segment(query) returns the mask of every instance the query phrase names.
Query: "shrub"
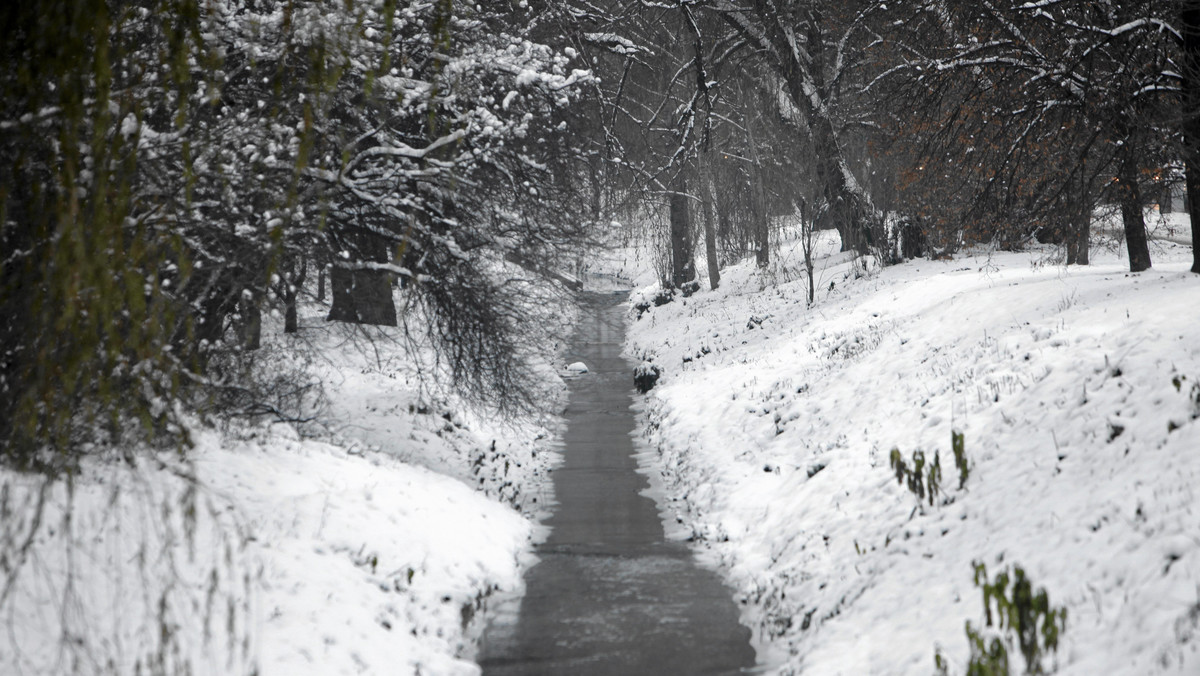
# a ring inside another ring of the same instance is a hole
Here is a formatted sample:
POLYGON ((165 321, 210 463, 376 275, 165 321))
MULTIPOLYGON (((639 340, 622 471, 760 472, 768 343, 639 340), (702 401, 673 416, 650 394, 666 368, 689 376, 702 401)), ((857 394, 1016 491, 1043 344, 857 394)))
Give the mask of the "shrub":
MULTIPOLYGON (((1200 382, 1193 382, 1189 390, 1186 395, 1190 406, 1189 418, 1192 420, 1200 419, 1200 382)), ((1172 378, 1172 384, 1178 393, 1183 393, 1183 386, 1187 379, 1185 375, 1176 374, 1172 378)), ((1182 426, 1178 421, 1172 420, 1168 422, 1168 432, 1174 431, 1182 426)))
MULTIPOLYGON (((966 621, 965 630, 970 650, 966 676, 1008 676, 1010 672, 1009 654, 1015 642, 1025 662, 1025 673, 1035 675, 1048 673, 1042 663, 1048 653, 1057 651, 1059 637, 1066 629, 1067 610, 1062 607, 1052 609, 1045 588, 1035 591, 1021 566, 1013 566, 1011 577, 1007 569, 999 573, 989 582, 985 564, 974 561, 974 584, 982 591, 985 613, 985 628, 976 628, 970 621, 966 621)), ((935 664, 939 674, 949 675, 949 665, 940 652, 935 652, 935 664)))
POLYGON ((634 369, 634 383, 639 393, 645 394, 651 390, 656 385, 661 373, 661 369, 656 365, 648 361, 643 361, 634 369))
MULTIPOLYGON (((933 507, 937 494, 942 493, 942 482, 943 478, 939 454, 936 452, 932 463, 927 463, 925 453, 920 450, 914 451, 911 458, 911 466, 904 459, 898 447, 893 447, 890 456, 890 465, 895 474, 898 483, 906 486, 921 501, 927 501, 933 507)), ((964 434, 958 430, 952 430, 952 441, 951 446, 959 476, 959 490, 964 487, 969 474, 969 465, 965 452, 964 434)))
POLYGON ((955 460, 955 465, 959 473, 959 489, 964 488, 969 472, 968 462, 965 453, 965 441, 963 432, 956 430, 952 430, 952 450, 955 460))
POLYGON ((914 451, 912 458, 912 468, 906 463, 899 449, 893 448, 890 455, 890 464, 895 473, 898 483, 905 485, 921 501, 928 500, 930 507, 934 504, 935 497, 941 490, 942 474, 939 455, 936 451, 932 463, 927 466, 924 452, 920 450, 914 451))

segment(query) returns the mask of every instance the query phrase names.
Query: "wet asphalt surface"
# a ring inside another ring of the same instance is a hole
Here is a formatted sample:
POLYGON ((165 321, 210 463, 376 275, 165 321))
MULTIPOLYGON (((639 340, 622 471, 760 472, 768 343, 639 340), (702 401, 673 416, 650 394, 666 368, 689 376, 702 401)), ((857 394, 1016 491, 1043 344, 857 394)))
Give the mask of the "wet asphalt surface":
POLYGON ((743 673, 755 665, 749 630, 739 625, 732 594, 714 573, 697 566, 685 543, 667 542, 654 501, 640 493, 648 488, 647 479, 636 472, 632 376, 633 364, 620 357, 624 333, 622 295, 590 294, 567 361, 583 361, 591 372, 571 381, 563 464, 553 472, 556 508, 546 523, 552 530, 547 540, 535 550, 540 561, 526 573, 526 593, 516 613, 501 613, 485 631, 479 656, 484 676, 568 675, 573 676, 710 675, 743 673))

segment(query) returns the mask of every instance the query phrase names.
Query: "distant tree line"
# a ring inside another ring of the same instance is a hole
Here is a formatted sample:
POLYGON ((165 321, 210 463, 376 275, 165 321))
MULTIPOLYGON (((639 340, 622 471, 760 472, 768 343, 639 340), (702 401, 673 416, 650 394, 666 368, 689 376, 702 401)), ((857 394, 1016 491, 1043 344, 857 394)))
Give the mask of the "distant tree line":
POLYGON ((753 252, 760 266, 769 265, 771 219, 787 215, 811 228, 837 228, 845 248, 879 255, 884 264, 921 251, 945 256, 968 244, 989 242, 1011 250, 1035 239, 1062 244, 1069 264, 1087 264, 1092 214, 1102 204, 1120 212, 1131 271, 1151 266, 1143 212, 1172 182, 1186 181, 1190 212, 1200 191, 1197 152, 1200 147, 1200 3, 1178 0, 912 2, 789 0, 720 0, 623 3, 567 1, 564 24, 597 73, 599 85, 590 89, 593 175, 605 177, 610 204, 651 196, 670 214, 673 262, 662 271, 664 284, 679 286, 694 279, 691 242, 676 224, 702 222, 712 287, 719 283, 718 261, 753 252))

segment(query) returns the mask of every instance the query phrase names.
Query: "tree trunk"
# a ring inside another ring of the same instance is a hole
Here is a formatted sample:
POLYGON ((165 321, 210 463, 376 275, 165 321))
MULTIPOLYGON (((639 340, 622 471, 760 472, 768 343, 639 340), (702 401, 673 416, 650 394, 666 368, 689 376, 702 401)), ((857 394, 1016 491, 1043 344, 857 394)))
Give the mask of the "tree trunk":
POLYGON ((595 221, 599 221, 602 210, 602 187, 603 189, 601 170, 599 166, 601 161, 599 157, 593 156, 588 163, 591 190, 590 199, 590 204, 591 218, 595 221))
POLYGON ((1139 272, 1151 268, 1151 262, 1143 213, 1143 206, 1138 181, 1138 166, 1128 139, 1121 149, 1121 158, 1119 168, 1118 185, 1123 223, 1131 272, 1139 272))
POLYGON ((326 301, 326 278, 328 267, 327 265, 320 265, 318 272, 318 286, 317 301, 326 301))
POLYGON ((1067 208, 1066 243, 1068 265, 1089 265, 1091 205, 1087 175, 1086 158, 1082 158, 1078 170, 1078 184, 1068 196, 1067 208))
POLYGON ((225 327, 225 319, 236 307, 235 293, 232 287, 229 270, 225 268, 220 270, 210 278, 199 303, 202 310, 195 329, 196 340, 209 346, 214 346, 223 338, 225 327))
POLYGON ((687 192, 686 179, 681 177, 676 182, 669 201, 670 238, 671 242, 671 282, 673 286, 679 287, 694 280, 696 275, 692 251, 691 226, 687 192))
POLYGON ((802 198, 799 203, 804 261, 807 279, 807 305, 811 308, 815 301, 815 285, 814 274, 815 266, 813 256, 814 252, 816 228, 815 220, 810 220, 807 200, 802 198))
POLYGON ((332 306, 327 320, 355 323, 393 326, 397 326, 397 317, 392 295, 391 282, 386 273, 372 270, 358 270, 335 266, 330 269, 330 280, 332 288, 332 306))
MULTIPOLYGON (((862 188, 851 174, 845 162, 833 122, 824 109, 816 109, 810 102, 808 116, 816 158, 815 167, 818 183, 823 186, 824 196, 829 206, 828 214, 842 237, 842 251, 854 250, 863 255, 870 253, 872 248, 880 244, 873 216, 874 209, 862 188)), ((803 95, 798 91, 793 97, 803 95)))
POLYGON ((1191 222, 1193 257, 1192 272, 1200 275, 1200 0, 1184 0, 1182 14, 1183 55, 1183 125, 1185 172, 1187 194, 1186 203, 1191 222))
POLYGON ((195 328, 195 336, 197 341, 213 346, 221 342, 225 336, 227 318, 234 317, 231 328, 235 329, 241 347, 246 350, 257 350, 261 344, 261 293, 254 291, 253 281, 244 270, 236 267, 226 267, 217 272, 210 280, 199 303, 201 311, 200 320, 195 328), (248 291, 252 292, 251 297, 245 295, 248 291))
POLYGON ((770 266, 769 217, 769 211, 766 204, 765 193, 762 180, 762 173, 756 165, 754 173, 753 185, 754 205, 753 212, 754 222, 753 233, 755 245, 756 262, 757 268, 764 269, 770 266))
POLYGON ((1067 232, 1065 239, 1067 258, 1067 265, 1089 265, 1090 229, 1090 215, 1084 204, 1087 200, 1080 196, 1077 203, 1072 210, 1066 228, 1067 232))
POLYGON ((726 202, 722 200, 715 204, 717 220, 717 235, 719 243, 728 242, 733 236, 729 210, 726 202))
POLYGON ((1076 229, 1077 243, 1077 259, 1076 261, 1078 265, 1090 265, 1090 235, 1091 217, 1090 210, 1086 210, 1080 213, 1076 229))
POLYGON ((736 28, 741 28, 745 37, 776 57, 777 69, 785 84, 790 99, 804 113, 814 150, 814 167, 817 179, 829 206, 828 215, 842 237, 842 249, 867 254, 874 246, 883 244, 880 234, 882 224, 867 194, 850 172, 844 158, 830 110, 831 97, 823 77, 823 48, 825 41, 820 28, 822 21, 817 9, 810 9, 808 19, 809 33, 804 36, 803 50, 797 51, 797 36, 771 0, 753 0, 753 6, 764 32, 746 31, 743 23, 730 14, 725 17, 736 28), (808 64, 800 58, 801 51, 809 57, 808 64))
POLYGON ((704 163, 699 173, 700 189, 703 213, 705 248, 710 290, 714 290, 718 288, 720 280, 720 272, 717 254, 716 233, 712 179, 708 154, 705 152, 704 163))
POLYGON ((747 115, 745 122, 747 141, 751 163, 750 176, 753 206, 751 210, 753 221, 752 233, 755 246, 757 268, 766 269, 770 263, 769 232, 769 209, 766 203, 765 187, 763 183, 764 179, 759 152, 753 132, 753 125, 747 115))
POLYGON ((285 291, 285 320, 284 333, 294 333, 298 332, 298 313, 296 305, 296 291, 290 288, 285 291))
POLYGON ((262 313, 258 293, 249 298, 241 298, 240 303, 241 325, 241 340, 243 349, 250 351, 259 349, 261 345, 261 335, 262 313))
MULTIPOLYGON (((397 326, 397 319, 390 276, 387 272, 376 270, 355 268, 355 262, 344 265, 334 265, 330 271, 330 281, 332 288, 332 306, 327 320, 378 325, 397 326)), ((356 252, 360 261, 384 263, 388 261, 387 242, 372 233, 360 232, 354 236, 356 252)))
POLYGON ((296 333, 298 329, 298 317, 297 300, 298 292, 306 279, 307 269, 307 261, 301 259, 299 274, 289 274, 284 285, 285 315, 284 333, 296 333))
MULTIPOLYGON (((1185 176, 1186 188, 1186 203, 1191 225, 1193 256, 1193 263, 1190 270, 1194 273, 1200 274, 1200 166, 1189 160, 1186 164, 1185 176)), ((1197 138, 1197 148, 1200 148, 1200 138, 1197 138)))

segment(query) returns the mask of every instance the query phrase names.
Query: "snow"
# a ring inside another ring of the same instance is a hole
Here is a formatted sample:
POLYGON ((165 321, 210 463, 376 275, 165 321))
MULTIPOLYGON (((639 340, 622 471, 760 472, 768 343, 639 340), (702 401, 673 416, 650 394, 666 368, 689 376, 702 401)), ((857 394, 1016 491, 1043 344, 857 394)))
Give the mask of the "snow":
MULTIPOLYGON (((322 427, 232 423, 217 430, 196 425, 186 462, 174 453, 142 455, 136 463, 90 459, 75 479, 70 499, 62 482, 51 489, 41 528, 3 611, 6 631, 0 633, 0 674, 129 673, 160 663, 166 673, 355 674, 370 673, 456 675, 479 674, 473 655, 494 595, 520 594, 533 540, 543 535, 537 521, 550 498, 543 476, 554 461, 552 419, 500 422, 422 390, 410 370, 413 359, 394 341, 364 341, 360 330, 308 317, 296 341, 270 331, 263 349, 267 370, 291 368, 298 355, 310 360, 298 367, 328 389, 322 427)), ((41 484, 36 477, 9 472, 0 473, 0 542, 7 553, 30 531, 41 484)), ((561 398, 566 389, 552 368, 545 367, 547 383, 561 398)))
POLYGON ((138 121, 135 115, 130 112, 122 121, 120 129, 120 134, 127 139, 137 134, 139 127, 138 121))
MULTIPOLYGON (((947 261, 916 260, 880 270, 836 255, 836 234, 823 233, 814 307, 808 308, 800 254, 786 246, 771 269, 758 272, 751 263, 724 270, 721 287, 639 313, 631 307, 627 354, 660 365, 663 376, 646 398, 642 432, 653 451, 645 460, 664 486, 664 508, 705 561, 719 569, 735 591, 767 674, 931 674, 935 648, 948 658, 952 673, 964 673, 968 656, 964 622, 983 625, 982 597, 972 580, 976 560, 994 573, 1016 564, 1069 615, 1055 661, 1060 674, 1200 674, 1200 517, 1197 513, 1200 450, 1200 277, 1187 272, 1191 248, 1156 241, 1153 270, 1131 276, 1121 251, 1093 251, 1093 266, 1063 268, 1044 250, 1023 253, 975 252, 947 261), (940 455, 942 489, 931 507, 897 482, 888 458, 895 447, 907 462, 916 450, 940 455), (970 474, 961 490, 951 448, 951 430, 963 432, 970 474)), ((631 306, 653 297, 653 285, 633 294, 631 306)))
MULTIPOLYGON (((747 264, 724 269, 721 287, 655 307, 649 242, 632 243, 579 265, 587 289, 618 293, 632 284, 628 352, 658 383, 637 407, 647 452, 640 456, 673 537, 691 538, 702 561, 720 570, 734 591, 766 674, 930 674, 936 649, 962 674, 968 658, 963 623, 983 624, 982 596, 971 580, 975 561, 994 572, 1018 564, 1069 616, 1055 661, 1060 675, 1200 673, 1200 531, 1196 495, 1200 477, 1200 277, 1190 274, 1186 224, 1171 214, 1152 224, 1155 269, 1131 276, 1120 251, 1096 251, 1091 267, 1059 267, 1050 251, 969 253, 948 261, 917 260, 881 270, 837 251, 836 235, 822 234, 812 308, 799 250, 787 243, 766 271, 747 264), (931 505, 898 484, 888 459, 894 448, 907 460, 918 450, 939 458, 944 480, 931 505), (951 450, 951 431, 963 432, 969 474, 960 488, 951 450)), ((0 674, 132 672, 152 666, 168 673, 356 674, 473 674, 476 638, 500 599, 518 598, 551 494, 546 476, 555 462, 555 419, 497 422, 421 385, 414 371, 431 363, 356 330, 329 324, 309 313, 298 339, 267 332, 264 369, 295 369, 327 388, 323 425, 228 423, 216 429, 196 424, 186 462, 176 453, 138 454, 136 462, 96 455, 72 481, 45 488, 35 475, 0 473, 0 553, 25 552, 1 562, 23 573, 0 591, 0 674)), ((580 361, 557 370, 548 354, 542 369, 550 402, 564 403, 562 377, 588 372, 580 361)))
POLYGON ((605 47, 617 54, 628 55, 633 55, 643 51, 650 51, 637 45, 626 38, 613 33, 607 33, 595 32, 585 34, 584 39, 590 43, 605 47))
POLYGON ((477 673, 473 665, 462 659, 469 639, 460 625, 494 587, 513 589, 521 583, 516 556, 531 535, 529 523, 467 486, 444 475, 379 456, 367 460, 321 444, 273 441, 269 446, 203 453, 194 461, 207 484, 246 498, 239 506, 253 525, 256 541, 251 553, 262 561, 262 660, 265 674, 349 674, 381 672, 459 674, 477 673))

